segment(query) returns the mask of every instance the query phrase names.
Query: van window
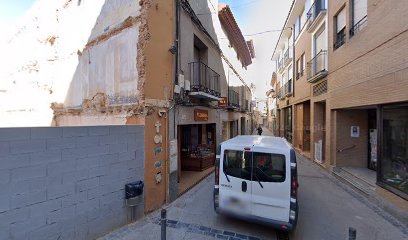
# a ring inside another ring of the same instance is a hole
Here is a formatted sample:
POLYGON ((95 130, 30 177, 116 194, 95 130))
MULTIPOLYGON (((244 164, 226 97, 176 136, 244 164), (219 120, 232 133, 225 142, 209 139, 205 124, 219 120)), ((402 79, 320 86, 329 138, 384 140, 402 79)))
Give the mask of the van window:
POLYGON ((262 182, 285 182, 285 156, 280 154, 263 153, 259 152, 253 152, 254 170, 254 180, 258 180, 262 182))
POLYGON ((223 169, 224 173, 233 177, 239 178, 247 180, 251 180, 251 167, 252 159, 251 152, 245 152, 236 150, 225 150, 224 155, 223 165, 223 169))

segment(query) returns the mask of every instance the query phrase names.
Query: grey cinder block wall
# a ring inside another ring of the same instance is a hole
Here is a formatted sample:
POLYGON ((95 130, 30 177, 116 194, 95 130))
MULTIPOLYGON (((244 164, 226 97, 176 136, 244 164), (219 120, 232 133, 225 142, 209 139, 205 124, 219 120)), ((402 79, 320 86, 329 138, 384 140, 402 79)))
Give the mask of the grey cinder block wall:
MULTIPOLYGON (((144 128, 140 125, 129 125, 125 126, 68 127, 48 128, 0 128, 0 239, 77 239, 93 239, 128 223, 130 219, 130 209, 126 207, 124 187, 126 183, 144 179, 144 128)), ((143 211, 143 205, 139 207, 143 211)))

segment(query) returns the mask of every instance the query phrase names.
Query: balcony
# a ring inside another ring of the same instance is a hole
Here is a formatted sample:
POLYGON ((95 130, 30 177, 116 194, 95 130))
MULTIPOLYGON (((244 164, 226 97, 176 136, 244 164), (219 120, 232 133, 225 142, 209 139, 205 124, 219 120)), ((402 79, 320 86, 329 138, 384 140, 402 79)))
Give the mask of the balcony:
POLYGON ((281 100, 282 100, 286 97, 288 97, 292 95, 293 94, 292 83, 292 79, 290 79, 278 90, 277 97, 281 100))
POLYGON ((352 37, 363 28, 364 28, 367 22, 367 16, 365 16, 352 27, 349 32, 350 34, 350 38, 352 37))
POLYGON ((343 45, 345 42, 346 37, 345 32, 343 29, 341 32, 340 30, 340 32, 336 34, 336 37, 333 48, 336 49, 343 45))
POLYGON ((291 63, 293 54, 290 46, 285 52, 284 57, 284 67, 285 67, 291 63))
POLYGON ((320 22, 324 17, 326 15, 327 9, 326 5, 325 0, 316 0, 313 4, 309 10, 307 14, 308 25, 307 28, 308 32, 313 32, 320 22))
POLYGON ((228 109, 238 109, 240 108, 239 101, 239 95, 236 91, 232 89, 228 89, 228 109))
POLYGON ((322 50, 311 60, 307 63, 307 78, 308 82, 313 83, 314 83, 323 78, 327 76, 328 73, 327 68, 327 51, 323 50, 322 50))
POLYGON ((220 75, 210 68, 205 64, 201 62, 193 62, 189 63, 191 83, 191 91, 189 92, 189 96, 202 99, 205 99, 209 101, 217 101, 221 100, 220 95, 221 97, 220 88, 220 75))
POLYGON ((279 60, 278 61, 278 71, 281 73, 284 69, 284 58, 283 58, 279 60))

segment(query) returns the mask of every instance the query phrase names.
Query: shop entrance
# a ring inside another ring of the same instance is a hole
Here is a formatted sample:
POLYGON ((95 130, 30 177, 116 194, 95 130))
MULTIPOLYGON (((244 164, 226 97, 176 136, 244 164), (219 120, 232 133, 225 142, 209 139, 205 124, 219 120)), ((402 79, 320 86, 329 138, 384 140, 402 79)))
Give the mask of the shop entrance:
POLYGON ((216 138, 216 124, 195 124, 191 125, 181 125, 178 127, 179 155, 179 178, 179 194, 183 193, 189 189, 213 171, 215 160, 216 138))
POLYGON ((295 147, 300 150, 305 154, 308 156, 309 155, 310 147, 310 103, 311 102, 307 101, 306 102, 299 104, 295 105, 296 107, 296 120, 295 128, 296 126, 295 133, 295 147))

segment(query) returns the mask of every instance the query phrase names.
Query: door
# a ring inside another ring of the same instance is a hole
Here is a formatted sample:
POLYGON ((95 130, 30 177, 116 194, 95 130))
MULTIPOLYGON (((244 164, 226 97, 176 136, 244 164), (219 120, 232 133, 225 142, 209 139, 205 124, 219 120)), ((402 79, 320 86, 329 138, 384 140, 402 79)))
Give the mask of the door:
POLYGON ((236 148, 234 149, 222 149, 222 152, 220 161, 224 161, 221 165, 219 176, 220 189, 219 192, 219 203, 222 210, 232 213, 243 215, 247 215, 251 213, 251 181, 252 159, 250 152, 244 152, 243 149, 236 148))
POLYGON ((290 203, 290 163, 290 156, 289 151, 283 154, 272 153, 277 152, 270 148, 264 148, 253 146, 253 181, 251 182, 252 186, 251 207, 252 215, 259 217, 264 218, 287 222, 289 221, 290 203))

